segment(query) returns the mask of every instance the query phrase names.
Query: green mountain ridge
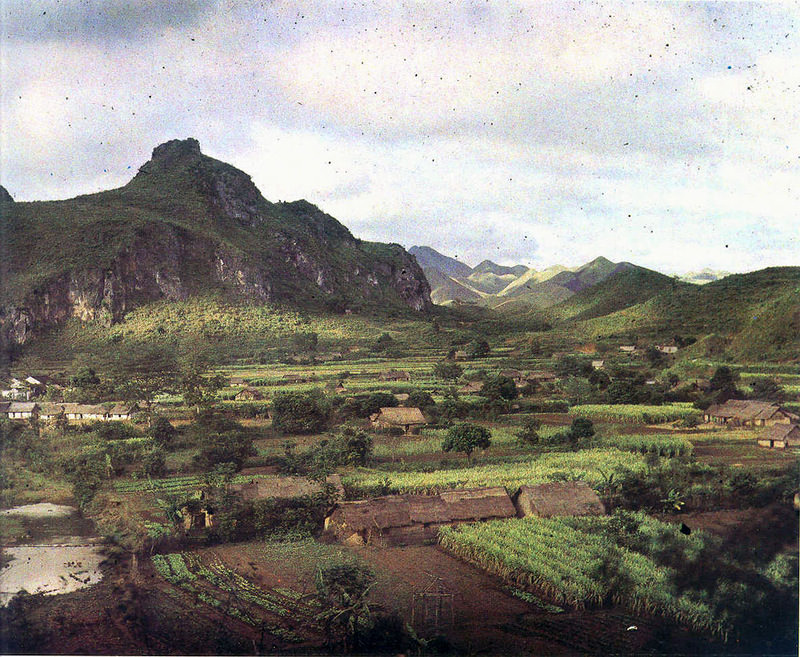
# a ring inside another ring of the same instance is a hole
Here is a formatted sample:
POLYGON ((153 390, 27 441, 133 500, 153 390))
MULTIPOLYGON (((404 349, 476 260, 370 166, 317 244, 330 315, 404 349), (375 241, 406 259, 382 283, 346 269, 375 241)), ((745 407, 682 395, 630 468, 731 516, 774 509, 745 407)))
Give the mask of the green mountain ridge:
POLYGON ((173 140, 155 148, 152 157, 126 186, 121 188, 61 201, 16 203, 6 198, 1 206, 0 234, 4 250, 0 272, 4 281, 0 301, 0 339, 5 347, 22 344, 43 329, 75 317, 112 324, 121 320, 129 310, 156 299, 180 300, 215 289, 256 302, 289 302, 302 307, 354 312, 369 305, 426 312, 431 306, 429 286, 418 264, 401 246, 365 242, 354 238, 346 227, 308 202, 272 203, 264 198, 248 176, 236 168, 202 154, 196 139, 173 140))

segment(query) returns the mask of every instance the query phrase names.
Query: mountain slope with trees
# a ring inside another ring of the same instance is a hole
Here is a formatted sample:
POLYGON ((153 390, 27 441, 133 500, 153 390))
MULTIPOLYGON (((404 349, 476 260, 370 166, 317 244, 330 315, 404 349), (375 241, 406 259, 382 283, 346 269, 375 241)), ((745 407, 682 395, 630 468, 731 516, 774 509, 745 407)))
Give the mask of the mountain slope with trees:
POLYGON ((307 201, 273 204, 264 198, 246 173, 203 154, 196 139, 172 140, 155 148, 152 157, 125 187, 62 201, 15 203, 7 193, 0 195, 0 236, 3 286, 0 301, 0 338, 5 348, 23 344, 46 328, 61 324, 71 317, 114 324, 132 309, 155 300, 181 300, 214 290, 258 303, 283 302, 302 308, 357 312, 366 307, 385 307, 425 312, 431 308, 430 288, 416 260, 400 246, 359 241, 342 224, 307 201))

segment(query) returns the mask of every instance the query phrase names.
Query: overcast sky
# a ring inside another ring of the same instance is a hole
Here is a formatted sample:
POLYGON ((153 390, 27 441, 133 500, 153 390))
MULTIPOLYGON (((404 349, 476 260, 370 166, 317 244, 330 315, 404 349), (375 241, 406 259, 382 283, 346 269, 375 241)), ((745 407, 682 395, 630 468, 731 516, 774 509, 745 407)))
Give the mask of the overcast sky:
POLYGON ((17 200, 59 199, 124 185, 160 142, 193 135, 205 153, 246 170, 269 201, 307 199, 342 221, 360 238, 430 246, 473 265, 485 258, 539 268, 556 263, 574 266, 600 255, 673 273, 706 267, 736 271, 800 263, 800 12, 797 5, 743 3, 435 2, 261 2, 150 0, 0 0, 2 35, 0 181, 17 200))

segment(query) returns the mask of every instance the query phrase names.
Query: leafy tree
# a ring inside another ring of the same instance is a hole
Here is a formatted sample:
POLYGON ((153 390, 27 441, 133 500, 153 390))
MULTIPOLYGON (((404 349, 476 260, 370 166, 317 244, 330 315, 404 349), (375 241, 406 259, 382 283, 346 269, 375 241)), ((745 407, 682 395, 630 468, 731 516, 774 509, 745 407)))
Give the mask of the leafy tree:
POLYGON ((435 402, 429 392, 421 390, 415 390, 408 394, 409 396, 404 405, 408 407, 415 407, 423 410, 427 408, 435 406, 435 402))
POLYGON ((131 402, 141 402, 146 410, 150 409, 156 396, 160 393, 167 392, 175 389, 179 378, 178 371, 177 353, 174 346, 164 342, 152 342, 144 344, 136 344, 117 347, 111 352, 108 370, 115 389, 115 396, 131 402))
POLYGON ((518 394, 517 388, 514 380, 504 375, 500 374, 495 377, 488 379, 481 390, 481 394, 493 400, 499 399, 512 400, 516 398, 518 394))
POLYGON ((563 382, 562 387, 565 395, 570 404, 581 404, 590 401, 594 393, 594 389, 589 381, 582 377, 569 377, 563 382))
POLYGON ((597 387, 601 390, 605 390, 611 382, 609 375, 601 370, 593 370, 590 374, 588 378, 589 383, 597 387))
POLYGON ((554 368, 555 373, 561 378, 569 376, 575 376, 588 377, 591 373, 593 369, 591 365, 591 361, 588 359, 571 355, 563 355, 556 362, 554 368))
POLYGON ((450 428, 442 444, 442 449, 446 452, 455 451, 463 453, 466 455, 468 462, 471 462, 471 454, 476 449, 487 449, 491 444, 491 431, 484 427, 470 423, 461 423, 450 428))
POLYGON ((489 343, 484 339, 475 339, 467 345, 466 351, 469 358, 480 358, 486 356, 490 351, 489 343))
POLYGON ((616 379, 610 383, 606 390, 606 397, 609 404, 635 404, 643 402, 649 394, 648 392, 643 390, 642 387, 637 387, 632 381, 624 379, 616 379))
POLYGON ((727 366, 719 366, 716 370, 710 381, 710 390, 717 391, 728 398, 733 397, 736 393, 736 384, 739 378, 738 373, 732 370, 727 366))
POLYGON ((751 385, 752 396, 755 399, 780 402, 785 400, 785 394, 783 389, 773 378, 756 378, 751 385))
POLYGON ((148 477, 154 478, 163 477, 166 473, 166 464, 164 451, 160 448, 155 448, 146 454, 142 463, 142 472, 148 477))
POLYGON ((663 365, 665 360, 665 355, 654 346, 649 346, 645 353, 645 356, 649 363, 652 368, 657 368, 663 365))
POLYGON ((517 433, 517 437, 520 442, 531 446, 535 446, 539 445, 541 438, 538 430, 541 428, 541 422, 536 418, 528 418, 522 426, 521 430, 517 433))
POLYGON ((463 368, 456 363, 444 361, 439 361, 434 367, 433 373, 436 378, 453 381, 457 380, 463 373, 463 368))
POLYGON ((152 424, 150 430, 150 434, 153 439, 158 445, 165 446, 169 445, 177 433, 177 431, 166 417, 162 416, 158 416, 152 424))
POLYGON ((222 464, 232 464, 236 471, 241 470, 247 458, 256 454, 252 438, 243 431, 239 430, 222 433, 207 433, 202 441, 199 452, 194 458, 194 465, 200 469, 206 470, 222 464))
POLYGON ((86 365, 79 366, 74 374, 70 379, 70 384, 75 387, 84 388, 91 386, 95 386, 100 384, 100 379, 97 375, 94 369, 86 365))
POLYGON ((330 408, 321 395, 309 392, 282 392, 275 395, 272 406, 273 420, 273 428, 277 431, 290 434, 302 434, 317 433, 323 431, 327 425, 330 408))
POLYGON ((315 577, 316 596, 321 609, 316 618, 323 626, 327 644, 330 649, 338 648, 347 653, 359 648, 359 627, 371 616, 367 597, 375 581, 375 576, 369 568, 353 563, 336 563, 317 567, 315 577))

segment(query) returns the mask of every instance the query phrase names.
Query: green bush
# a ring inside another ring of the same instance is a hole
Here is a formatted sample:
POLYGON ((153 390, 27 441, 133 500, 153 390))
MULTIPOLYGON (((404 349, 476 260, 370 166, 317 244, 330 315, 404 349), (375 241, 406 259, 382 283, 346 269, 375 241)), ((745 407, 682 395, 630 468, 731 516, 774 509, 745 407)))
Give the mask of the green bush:
POLYGON ((450 428, 442 444, 442 450, 446 452, 455 451, 463 453, 466 455, 468 461, 470 461, 472 452, 477 449, 487 449, 491 444, 491 431, 483 426, 468 423, 461 423, 450 428))
POLYGON ((290 434, 309 434, 324 431, 329 420, 330 406, 322 395, 314 392, 281 392, 276 394, 273 404, 273 428, 278 432, 290 434))

